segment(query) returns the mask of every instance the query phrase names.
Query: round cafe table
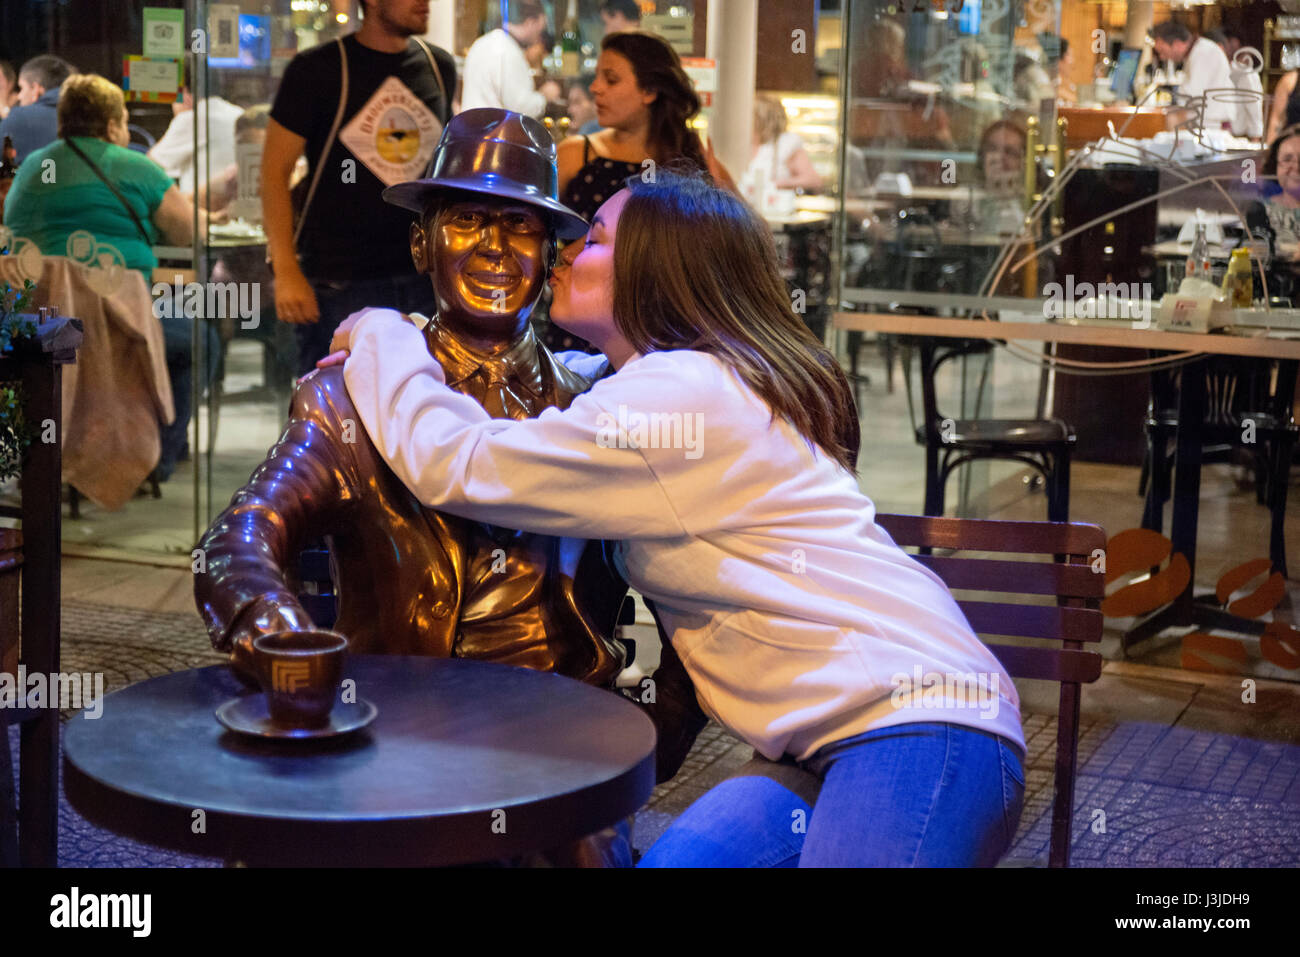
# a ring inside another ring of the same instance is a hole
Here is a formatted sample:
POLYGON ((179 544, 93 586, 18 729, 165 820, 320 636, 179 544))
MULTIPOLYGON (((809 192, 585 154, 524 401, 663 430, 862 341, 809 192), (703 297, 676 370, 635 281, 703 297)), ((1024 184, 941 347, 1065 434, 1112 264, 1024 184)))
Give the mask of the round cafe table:
POLYGON ((98 826, 163 847, 257 865, 451 865, 504 859, 561 846, 627 817, 643 805, 654 785, 655 728, 636 706, 618 695, 552 674, 470 660, 368 655, 348 658, 344 677, 354 679, 357 696, 378 706, 378 715, 369 727, 324 741, 259 739, 227 731, 213 715, 218 705, 250 691, 222 664, 142 681, 105 697, 99 719, 73 718, 64 727, 64 779, 67 796, 77 811, 98 826))

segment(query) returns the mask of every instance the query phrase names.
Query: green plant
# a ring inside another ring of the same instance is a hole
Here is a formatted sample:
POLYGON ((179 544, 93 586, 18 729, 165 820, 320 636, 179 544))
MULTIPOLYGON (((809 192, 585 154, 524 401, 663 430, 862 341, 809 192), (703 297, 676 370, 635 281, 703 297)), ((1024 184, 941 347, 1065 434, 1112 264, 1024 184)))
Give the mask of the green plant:
MULTIPOLYGON (((0 382, 0 481, 5 481, 20 471, 24 451, 32 440, 23 413, 23 402, 20 385, 12 382, 0 382)), ((29 305, 35 286, 29 279, 19 291, 6 281, 0 287, 0 353, 11 352, 15 342, 35 335, 35 324, 19 315, 29 305)))

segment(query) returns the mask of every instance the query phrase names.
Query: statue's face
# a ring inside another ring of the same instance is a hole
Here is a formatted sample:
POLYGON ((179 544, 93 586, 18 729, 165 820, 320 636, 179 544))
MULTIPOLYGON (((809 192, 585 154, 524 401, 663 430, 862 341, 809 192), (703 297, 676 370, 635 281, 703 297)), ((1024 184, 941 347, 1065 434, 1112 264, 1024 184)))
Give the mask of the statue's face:
POLYGON ((432 276, 440 321, 454 333, 487 342, 510 338, 521 331, 543 287, 549 266, 548 259, 553 246, 548 223, 536 209, 526 204, 503 203, 485 198, 459 200, 445 207, 420 230, 418 223, 412 230, 412 247, 417 266, 432 276))

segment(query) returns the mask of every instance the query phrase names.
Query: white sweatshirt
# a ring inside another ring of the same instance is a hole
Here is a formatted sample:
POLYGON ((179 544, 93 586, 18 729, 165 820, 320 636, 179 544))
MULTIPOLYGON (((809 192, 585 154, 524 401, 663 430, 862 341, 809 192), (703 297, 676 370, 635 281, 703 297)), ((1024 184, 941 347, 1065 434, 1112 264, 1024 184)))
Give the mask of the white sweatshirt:
POLYGON ((478 38, 468 50, 462 75, 461 110, 486 107, 501 108, 538 118, 544 114, 547 104, 546 96, 535 88, 532 72, 523 49, 515 38, 504 29, 496 29, 478 38))
POLYGON ((802 761, 825 745, 869 730, 913 722, 949 722, 1004 736, 1024 748, 1017 691, 1003 668, 972 631, 939 578, 904 553, 874 521, 874 507, 852 475, 771 411, 727 366, 708 354, 683 350, 639 356, 574 400, 568 410, 548 409, 534 420, 492 420, 474 400, 450 390, 416 329, 391 310, 369 310, 353 329, 344 379, 366 430, 394 471, 424 504, 471 519, 538 533, 617 540, 621 571, 636 590, 657 604, 663 623, 707 713, 771 760, 787 753, 802 761))

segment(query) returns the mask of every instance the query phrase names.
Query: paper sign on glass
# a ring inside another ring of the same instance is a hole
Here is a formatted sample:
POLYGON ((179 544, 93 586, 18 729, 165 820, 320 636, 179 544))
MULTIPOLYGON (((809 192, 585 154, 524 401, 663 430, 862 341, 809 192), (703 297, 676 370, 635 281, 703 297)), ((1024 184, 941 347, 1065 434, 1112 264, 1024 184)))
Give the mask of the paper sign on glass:
POLYGON ((239 50, 238 22, 240 9, 238 4, 222 3, 209 4, 208 31, 208 53, 211 58, 220 59, 238 58, 239 50))
POLYGON ((176 9, 145 7, 143 11, 144 32, 143 53, 146 57, 179 58, 184 55, 184 11, 176 9))
POLYGON ((173 59, 151 59, 133 55, 124 58, 124 70, 123 89, 130 99, 159 102, 171 102, 175 100, 180 86, 180 62, 173 59))

